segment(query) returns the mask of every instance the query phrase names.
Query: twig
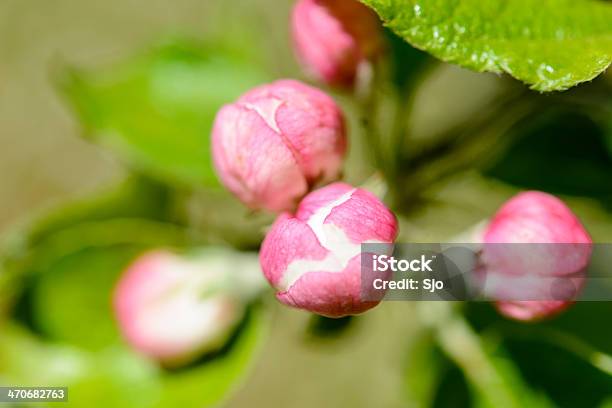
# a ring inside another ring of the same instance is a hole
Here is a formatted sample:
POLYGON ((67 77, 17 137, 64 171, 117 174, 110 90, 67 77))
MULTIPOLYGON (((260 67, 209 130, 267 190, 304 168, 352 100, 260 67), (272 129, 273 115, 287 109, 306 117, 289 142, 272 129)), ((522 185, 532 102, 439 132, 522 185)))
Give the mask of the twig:
POLYGON ((511 387, 506 383, 485 351, 480 339, 467 323, 462 316, 457 313, 448 302, 420 302, 417 308, 422 321, 434 331, 435 337, 441 348, 462 370, 468 379, 474 386, 485 401, 487 406, 503 408, 517 408, 521 407, 519 399, 513 392, 511 387))

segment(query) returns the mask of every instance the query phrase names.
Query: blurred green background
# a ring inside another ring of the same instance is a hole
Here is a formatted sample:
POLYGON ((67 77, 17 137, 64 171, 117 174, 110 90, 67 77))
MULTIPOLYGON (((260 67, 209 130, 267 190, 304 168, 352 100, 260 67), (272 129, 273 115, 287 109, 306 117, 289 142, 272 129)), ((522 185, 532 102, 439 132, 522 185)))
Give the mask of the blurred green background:
MULTIPOLYGON (((288 30, 289 1, 270 0, 82 1, 1 0, 0 7, 0 229, 7 232, 21 221, 60 203, 115 185, 128 174, 122 164, 109 152, 79 137, 82 127, 52 83, 55 76, 64 66, 96 68, 123 61, 165 39, 181 36, 213 40, 230 37, 257 55, 273 78, 304 78, 293 57, 288 30)), ((271 327, 245 383, 227 403, 228 407, 384 407, 421 406, 415 397, 431 388, 440 390, 430 405, 461 406, 471 404, 460 372, 430 346, 431 341, 415 321, 417 305, 388 301, 364 316, 352 320, 345 329, 319 327, 310 315, 274 305, 271 327)), ((423 207, 405 209, 402 240, 445 240, 486 217, 517 188, 536 188, 567 196, 598 242, 612 242, 612 217, 609 213, 612 194, 612 164, 609 131, 584 115, 591 105, 610 106, 610 73, 591 84, 570 92, 575 101, 587 100, 587 108, 559 102, 559 94, 541 97, 537 103, 553 110, 523 121, 511 131, 539 137, 538 143, 519 143, 504 151, 502 158, 483 163, 483 172, 473 172, 465 164, 452 171, 451 177, 428 189, 423 207)), ((502 343, 514 359, 533 363, 518 366, 527 384, 535 384, 536 393, 551 392, 556 406, 598 406, 611 398, 611 377, 554 348, 542 348, 541 342, 502 341, 496 328, 520 329, 496 315, 488 304, 469 305, 467 315, 477 329, 490 330, 491 349, 502 343)), ((414 96, 408 131, 416 146, 460 126, 462 122, 487 109, 508 86, 508 77, 470 72, 447 64, 433 65, 414 96)), ((563 328, 609 354, 612 350, 610 304, 582 303, 549 325, 552 331, 563 328)), ((368 150, 358 142, 361 129, 358 116, 346 95, 334 94, 348 112, 352 144, 348 168, 349 182, 363 182, 372 168, 364 165, 368 150)), ((494 135, 480 149, 502 144, 503 131, 490 130, 494 135)), ((483 152, 466 152, 468 164, 483 152)), ((545 341, 556 336, 537 333, 536 337, 545 341)), ((422 179, 438 174, 435 170, 426 170, 422 179)), ((88 329, 92 322, 72 322, 88 329)), ((103 331, 105 327, 93 324, 90 329, 103 331)), ((25 345, 21 352, 30 353, 25 345)), ((609 115, 609 109, 598 115, 609 115)))
MULTIPOLYGON (((242 36, 244 24, 261 35, 257 49, 270 57, 269 67, 276 76, 302 76, 293 57, 288 34, 288 18, 291 2, 266 0, 196 1, 77 1, 3 0, 0 4, 0 139, 0 227, 5 230, 22 218, 68 199, 83 196, 114 184, 125 176, 122 165, 106 151, 80 138, 81 130, 77 120, 54 88, 51 78, 56 67, 66 63, 88 67, 103 66, 126 59, 166 37, 180 35, 201 38, 213 37, 221 33, 242 36)), ((308 315, 279 307, 274 330, 244 388, 228 405, 234 407, 257 406, 282 406, 301 407, 324 406, 392 406, 397 403, 398 380, 391 367, 402 368, 394 353, 404 342, 405 332, 398 337, 387 332, 387 316, 395 314, 395 325, 410 326, 410 318, 402 319, 403 307, 390 307, 367 318, 378 322, 364 331, 357 327, 358 334, 347 343, 326 345, 323 353, 303 338, 308 315)))
MULTIPOLYGON (((3 0, 0 4, 0 122, 2 126, 2 169, 0 226, 5 227, 20 216, 68 197, 81 196, 119 180, 125 174, 114 158, 105 151, 79 138, 81 131, 78 121, 58 95, 51 80, 54 68, 67 64, 86 67, 105 66, 128 58, 166 37, 185 35, 200 38, 214 38, 220 34, 241 37, 246 32, 259 34, 255 41, 244 41, 246 48, 256 45, 273 77, 304 77, 293 56, 288 27, 288 17, 292 1, 241 0, 221 1, 123 1, 119 2, 67 1, 3 0)), ((417 107, 421 114, 415 125, 420 130, 428 126, 441 127, 444 123, 440 117, 450 121, 462 117, 473 106, 462 98, 452 99, 453 91, 462 96, 486 96, 495 76, 486 74, 480 75, 450 67, 443 71, 421 94, 425 101, 417 107), (449 95, 441 99, 434 93, 448 91, 449 95)))

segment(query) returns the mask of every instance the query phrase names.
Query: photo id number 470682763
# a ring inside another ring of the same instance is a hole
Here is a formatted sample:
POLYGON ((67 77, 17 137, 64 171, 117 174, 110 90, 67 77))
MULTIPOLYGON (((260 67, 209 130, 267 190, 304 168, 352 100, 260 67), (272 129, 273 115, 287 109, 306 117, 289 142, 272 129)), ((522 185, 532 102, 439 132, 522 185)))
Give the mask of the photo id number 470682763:
POLYGON ((63 402, 67 401, 67 387, 0 387, 0 402, 63 402))

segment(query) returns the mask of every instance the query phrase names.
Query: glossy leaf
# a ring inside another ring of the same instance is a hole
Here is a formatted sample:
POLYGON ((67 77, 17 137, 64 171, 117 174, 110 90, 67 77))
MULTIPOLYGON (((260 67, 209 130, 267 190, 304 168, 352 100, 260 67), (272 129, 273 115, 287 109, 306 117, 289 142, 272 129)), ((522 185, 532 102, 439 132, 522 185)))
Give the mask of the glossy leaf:
POLYGON ((612 4, 599 0, 544 0, 536 4, 528 0, 502 1, 498 0, 362 0, 378 13, 386 25, 414 46, 430 53, 438 58, 478 71, 506 72, 540 91, 564 90, 581 82, 591 80, 607 68, 612 60, 612 4))

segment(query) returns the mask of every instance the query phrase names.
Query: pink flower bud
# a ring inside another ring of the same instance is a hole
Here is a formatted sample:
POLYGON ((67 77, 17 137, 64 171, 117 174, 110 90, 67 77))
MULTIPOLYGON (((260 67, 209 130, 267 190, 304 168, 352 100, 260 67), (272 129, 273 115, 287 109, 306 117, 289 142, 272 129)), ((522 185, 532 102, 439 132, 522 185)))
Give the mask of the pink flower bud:
POLYGON ((312 75, 325 82, 332 85, 349 86, 353 84, 360 64, 375 56, 380 50, 382 45, 381 24, 375 13, 366 6, 355 0, 299 0, 294 7, 292 15, 292 32, 297 56, 312 75))
POLYGON ((345 125, 343 115, 337 104, 323 92, 294 80, 283 80, 258 87, 245 94, 234 103, 224 106, 217 115, 213 129, 212 140, 213 157, 217 172, 225 186, 247 205, 254 209, 266 209, 274 211, 293 210, 299 201, 315 184, 333 181, 339 176, 346 147, 345 125))
POLYGON ((342 183, 335 183, 308 194, 300 204, 295 216, 285 213, 279 216, 264 240, 260 253, 260 261, 264 274, 272 286, 278 291, 276 296, 281 303, 330 317, 338 317, 361 313, 375 306, 379 301, 363 301, 361 294, 361 243, 392 243, 398 234, 398 225, 395 216, 377 197, 367 191, 342 183))
MULTIPOLYGON (((244 314, 244 305, 239 299, 223 288, 227 274, 225 270, 229 266, 224 263, 222 256, 191 259, 180 257, 169 252, 157 250, 145 254, 133 262, 124 273, 115 289, 114 298, 114 310, 123 336, 132 347, 143 354, 169 365, 175 365, 187 362, 204 353, 214 351, 222 347, 233 330, 244 314)), ((236 263, 241 260, 232 259, 233 267, 240 268, 236 263)))
POLYGON ((481 256, 487 284, 491 284, 493 298, 502 299, 496 303, 501 313, 516 320, 531 321, 551 316, 558 313, 572 304, 572 300, 583 285, 592 249, 592 240, 578 219, 562 201, 552 195, 535 191, 520 193, 504 204, 491 221, 484 234, 484 246, 481 256), (551 299, 551 291, 555 290, 555 281, 570 286, 569 297, 563 297, 559 300, 551 299), (534 245, 494 245, 499 243, 528 244, 534 245), (530 300, 520 300, 521 296, 530 300))

